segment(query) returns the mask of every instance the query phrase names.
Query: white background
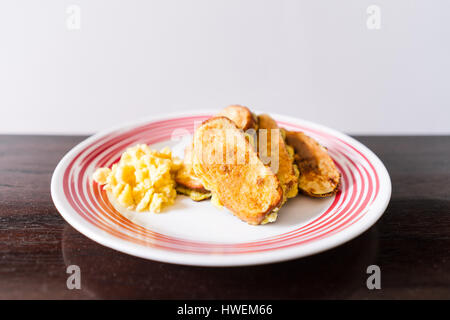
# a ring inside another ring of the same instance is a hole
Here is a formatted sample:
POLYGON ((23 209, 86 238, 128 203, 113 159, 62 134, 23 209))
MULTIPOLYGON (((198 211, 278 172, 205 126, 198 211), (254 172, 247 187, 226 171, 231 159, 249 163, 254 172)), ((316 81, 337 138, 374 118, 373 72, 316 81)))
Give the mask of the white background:
POLYGON ((0 0, 0 133, 92 133, 126 121, 154 114, 195 109, 218 109, 232 103, 244 104, 252 108, 304 118, 350 133, 390 134, 413 134, 450 133, 450 0, 424 0, 339 1, 259 0, 184 0, 122 1, 0 0), (81 30, 68 30, 66 9, 71 3, 81 7, 81 30), (376 3, 381 9, 381 30, 368 30, 366 7, 376 3))

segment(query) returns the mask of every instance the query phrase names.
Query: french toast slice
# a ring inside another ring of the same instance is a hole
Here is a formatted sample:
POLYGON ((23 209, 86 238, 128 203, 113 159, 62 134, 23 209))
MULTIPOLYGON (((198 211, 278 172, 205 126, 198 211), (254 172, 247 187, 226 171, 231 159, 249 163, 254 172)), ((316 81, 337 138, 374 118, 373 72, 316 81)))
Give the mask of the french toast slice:
MULTIPOLYGON (((192 168, 192 158, 191 154, 192 150, 192 145, 188 145, 186 148, 182 168, 178 171, 175 179, 177 183, 177 190, 181 193, 190 196, 193 200, 198 201, 209 198, 211 196, 210 192, 205 189, 198 178, 196 176, 192 168)), ((219 112, 218 116, 225 116, 234 122, 238 128, 245 130, 252 129, 256 129, 257 122, 255 116, 247 107, 239 105, 230 105, 219 112)))
POLYGON ((257 118, 247 107, 239 105, 230 105, 219 112, 217 116, 222 116, 226 117, 231 120, 235 123, 237 127, 245 131, 249 129, 257 129, 257 118))
POLYGON ((277 177, 270 169, 263 164, 243 133, 234 122, 225 117, 215 117, 205 121, 195 132, 193 140, 193 168, 196 175, 201 181, 203 186, 212 193, 212 198, 227 208, 236 216, 247 223, 255 225, 275 220, 271 216, 272 210, 278 207, 283 198, 283 192, 277 177))
POLYGON ((282 205, 286 202, 288 198, 294 198, 298 193, 298 180, 299 174, 297 166, 295 164, 293 155, 289 153, 289 148, 286 144, 284 138, 284 134, 279 127, 273 118, 266 114, 258 115, 258 146, 259 156, 271 161, 263 161, 275 171, 283 190, 283 198, 282 205), (261 144, 262 135, 265 128, 266 132, 266 144, 261 144), (273 161, 275 156, 278 156, 278 166, 275 168, 273 161), (274 154, 273 151, 278 151, 278 155, 274 154), (272 135, 277 135, 273 137, 272 135))
POLYGON ((179 194, 183 194, 190 197, 192 200, 196 201, 200 201, 211 198, 211 193, 208 191, 202 191, 195 189, 189 188, 182 185, 177 184, 176 189, 176 190, 179 194))
POLYGON ((301 192, 312 197, 326 197, 335 194, 338 190, 340 183, 341 175, 332 159, 329 155, 326 148, 321 145, 314 139, 301 132, 291 131, 286 131, 286 140, 288 144, 294 148, 295 153, 294 158, 299 168, 300 174, 298 187, 301 192))
POLYGON ((183 162, 181 168, 177 172, 175 179, 177 185, 176 189, 179 193, 184 194, 188 196, 192 199, 196 201, 200 201, 211 197, 211 193, 203 187, 201 181, 197 177, 193 169, 192 162, 192 144, 189 144, 185 149, 183 162))

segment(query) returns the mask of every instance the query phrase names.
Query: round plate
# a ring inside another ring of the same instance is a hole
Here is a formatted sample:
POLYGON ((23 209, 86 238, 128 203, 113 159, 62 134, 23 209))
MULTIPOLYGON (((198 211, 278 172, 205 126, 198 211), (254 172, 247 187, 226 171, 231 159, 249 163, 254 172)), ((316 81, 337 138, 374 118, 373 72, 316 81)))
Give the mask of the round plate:
POLYGON ((226 209, 221 210, 213 206, 210 201, 196 202, 185 196, 177 196, 176 203, 158 214, 147 212, 136 213, 116 209, 106 191, 91 178, 96 168, 110 166, 119 160, 121 154, 126 148, 139 143, 149 144, 153 148, 171 147, 175 155, 182 156, 184 147, 188 142, 196 126, 217 112, 196 112, 187 114, 175 114, 151 118, 94 135, 73 148, 60 162, 54 172, 51 183, 51 194, 56 207, 67 222, 84 235, 105 246, 139 257, 171 263, 207 266, 231 266, 261 264, 297 258, 317 253, 334 247, 354 238, 366 230, 378 220, 386 208, 391 194, 391 182, 387 171, 381 161, 366 147, 349 136, 323 126, 295 118, 272 114, 281 127, 291 130, 303 131, 326 146, 342 175, 341 190, 332 198, 315 199, 302 195, 288 201, 280 211, 277 222, 259 226, 248 225, 234 216, 226 209))

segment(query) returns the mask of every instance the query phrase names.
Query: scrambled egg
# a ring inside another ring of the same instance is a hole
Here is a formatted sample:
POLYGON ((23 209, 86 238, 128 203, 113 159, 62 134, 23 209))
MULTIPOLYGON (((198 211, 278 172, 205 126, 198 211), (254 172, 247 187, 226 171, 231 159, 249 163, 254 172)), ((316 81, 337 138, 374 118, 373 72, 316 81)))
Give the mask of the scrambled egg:
POLYGON ((269 223, 274 222, 277 220, 278 211, 276 210, 273 211, 267 215, 261 223, 262 225, 265 224, 269 223))
POLYGON ((120 161, 111 168, 100 168, 96 170, 93 176, 94 180, 98 183, 104 185, 106 190, 110 192, 120 205, 130 210, 141 211, 151 211, 157 213, 163 208, 174 203, 176 196, 176 188, 175 175, 182 165, 182 161, 176 157, 173 157, 169 148, 165 148, 160 151, 151 150, 148 145, 141 144, 127 149, 122 155, 120 161))

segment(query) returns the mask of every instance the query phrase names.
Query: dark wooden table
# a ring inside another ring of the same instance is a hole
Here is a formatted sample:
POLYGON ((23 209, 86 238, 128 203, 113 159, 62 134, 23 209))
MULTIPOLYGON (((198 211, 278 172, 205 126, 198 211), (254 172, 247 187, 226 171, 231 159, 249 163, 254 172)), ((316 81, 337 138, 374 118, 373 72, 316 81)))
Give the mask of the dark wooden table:
POLYGON ((206 298, 211 299, 300 299, 304 298, 333 299, 450 298, 450 137, 418 137, 388 136, 355 137, 374 151, 384 162, 391 176, 393 185, 392 199, 383 217, 369 230, 359 237, 335 249, 310 257, 287 262, 253 267, 213 268, 180 266, 150 261, 130 256, 99 245, 76 231, 64 221, 55 208, 50 195, 50 181, 53 170, 63 155, 84 138, 71 136, 0 136, 0 298, 76 299, 133 298, 170 299, 206 298), (381 267, 381 290, 368 290, 366 286, 366 268, 373 263, 381 267), (66 267, 75 263, 81 267, 81 290, 67 290, 66 267))

